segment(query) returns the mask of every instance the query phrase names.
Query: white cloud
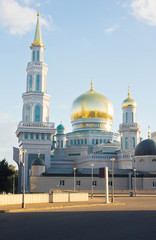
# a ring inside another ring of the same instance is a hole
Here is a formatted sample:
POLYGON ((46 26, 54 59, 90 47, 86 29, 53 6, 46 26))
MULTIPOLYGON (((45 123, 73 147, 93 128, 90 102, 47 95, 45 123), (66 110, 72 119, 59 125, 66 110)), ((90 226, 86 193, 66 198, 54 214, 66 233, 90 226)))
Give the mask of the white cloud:
POLYGON ((155 26, 156 26, 156 0, 131 0, 131 2, 130 6, 132 9, 132 15, 133 15, 139 20, 141 20, 145 22, 150 25, 155 26))
POLYGON ((0 122, 7 121, 5 120, 10 120, 12 117, 12 115, 5 112, 0 112, 0 122))
POLYGON ((119 27, 118 25, 114 25, 110 27, 105 29, 105 33, 111 33, 117 30, 119 27))
MULTIPOLYGON (((23 35, 32 29, 34 29, 34 24, 36 24, 36 10, 33 9, 27 6, 24 6, 20 4, 17 0, 0 0, 0 23, 1 25, 9 28, 9 32, 12 34, 21 35, 23 35)), ((49 27, 49 22, 52 22, 48 15, 48 21, 46 17, 40 17, 41 24, 47 26, 45 27, 49 27)), ((30 3, 30 0, 25 0, 25 4, 26 4, 30 3)))

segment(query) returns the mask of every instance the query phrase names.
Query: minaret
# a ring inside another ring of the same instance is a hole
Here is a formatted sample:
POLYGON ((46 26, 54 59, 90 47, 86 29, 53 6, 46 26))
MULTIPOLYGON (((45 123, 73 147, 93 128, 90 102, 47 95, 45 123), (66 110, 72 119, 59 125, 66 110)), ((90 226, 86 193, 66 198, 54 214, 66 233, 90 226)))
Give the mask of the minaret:
POLYGON ((121 153, 119 157, 119 161, 118 162, 119 168, 132 168, 132 157, 134 154, 135 148, 140 141, 140 127, 138 123, 136 121, 136 102, 130 96, 130 87, 128 87, 128 97, 123 101, 122 106, 123 116, 123 120, 122 124, 119 125, 119 130, 121 138, 121 153))
POLYGON ((26 92, 22 94, 23 102, 22 120, 19 124, 16 133, 19 143, 19 147, 28 150, 25 157, 26 163, 26 172, 27 184, 28 182, 28 173, 31 167, 32 161, 37 158, 37 155, 40 150, 40 158, 45 160, 46 166, 50 166, 50 158, 51 144, 54 133, 55 133, 54 124, 49 122, 49 107, 50 95, 47 94, 47 64, 43 60, 44 51, 45 47, 42 41, 40 25, 39 18, 41 17, 38 10, 37 17, 37 21, 35 35, 34 40, 30 47, 31 51, 31 62, 28 63, 27 68, 26 92))

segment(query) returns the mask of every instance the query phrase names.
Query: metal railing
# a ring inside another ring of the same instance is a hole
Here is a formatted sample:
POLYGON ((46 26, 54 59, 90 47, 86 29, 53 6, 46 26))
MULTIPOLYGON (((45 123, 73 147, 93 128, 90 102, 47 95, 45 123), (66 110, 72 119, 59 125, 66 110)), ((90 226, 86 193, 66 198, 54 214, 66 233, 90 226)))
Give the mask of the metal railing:
POLYGON ((20 121, 18 125, 18 129, 20 127, 40 127, 51 128, 55 128, 55 124, 52 122, 26 122, 20 121))

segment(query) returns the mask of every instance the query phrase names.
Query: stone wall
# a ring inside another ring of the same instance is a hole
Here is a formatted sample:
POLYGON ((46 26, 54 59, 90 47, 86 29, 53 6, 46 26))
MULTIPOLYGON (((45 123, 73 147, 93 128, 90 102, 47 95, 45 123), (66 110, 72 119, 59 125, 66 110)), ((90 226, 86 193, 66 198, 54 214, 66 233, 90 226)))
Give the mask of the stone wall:
MULTIPOLYGON (((5 195, 0 195, 0 205, 7 205, 22 204, 22 194, 3 194, 5 195)), ((33 203, 49 203, 49 194, 25 194, 24 196, 24 200, 26 204, 33 203)))

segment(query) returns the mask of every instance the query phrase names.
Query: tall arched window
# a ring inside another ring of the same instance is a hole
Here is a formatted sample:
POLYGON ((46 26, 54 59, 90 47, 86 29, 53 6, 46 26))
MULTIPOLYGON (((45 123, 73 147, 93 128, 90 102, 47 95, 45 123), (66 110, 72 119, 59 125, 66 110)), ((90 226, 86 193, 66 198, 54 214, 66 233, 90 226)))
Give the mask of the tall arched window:
POLYGON ((128 112, 126 112, 126 123, 128 123, 128 112))
POLYGON ((132 140, 132 146, 134 150, 135 148, 135 137, 133 137, 132 140))
POLYGON ((33 50, 33 59, 32 59, 34 63, 35 59, 35 50, 33 50))
POLYGON ((39 62, 39 50, 37 50, 37 62, 39 62))
POLYGON ((37 75, 36 78, 36 91, 40 91, 40 75, 37 75))
POLYGON ((125 149, 128 149, 128 137, 126 137, 125 140, 125 149))
POLYGON ((94 139, 92 139, 92 145, 94 145, 94 139))
POLYGON ((37 105, 35 107, 35 122, 40 122, 40 107, 41 106, 37 105))
POLYGON ((63 148, 63 140, 61 140, 61 148, 63 148))
POLYGON ((26 109, 26 122, 30 122, 30 106, 27 106, 26 109))
POLYGON ((32 75, 30 75, 29 87, 29 91, 32 91, 32 75))

